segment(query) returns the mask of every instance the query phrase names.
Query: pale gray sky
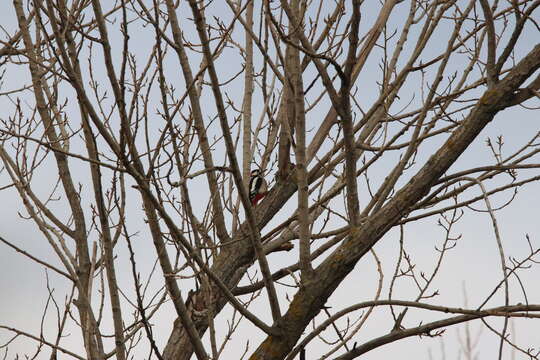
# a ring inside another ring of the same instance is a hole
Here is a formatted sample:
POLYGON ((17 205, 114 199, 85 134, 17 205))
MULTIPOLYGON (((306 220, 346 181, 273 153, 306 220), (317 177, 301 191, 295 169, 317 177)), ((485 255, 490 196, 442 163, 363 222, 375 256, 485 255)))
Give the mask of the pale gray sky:
MULTIPOLYGON (((427 300, 431 303, 459 307, 464 306, 464 288, 467 293, 469 307, 473 308, 479 305, 501 279, 500 260, 489 214, 465 210, 463 217, 452 232, 453 236, 461 236, 453 250, 448 252, 440 272, 430 289, 439 291, 440 296, 427 300)), ((0 325, 17 327, 35 335, 40 334, 41 314, 48 300, 44 268, 28 260, 4 245, 0 245, 0 325)), ((511 154, 539 131, 539 112, 515 108, 500 113, 449 171, 495 162, 484 140, 504 135, 504 154, 511 154)), ((527 233, 537 248, 540 243, 539 202, 540 184, 534 183, 521 188, 512 204, 496 213, 507 257, 522 258, 527 255, 528 247, 525 237, 527 233)), ((20 218, 19 212, 26 213, 15 191, 13 187, 0 193, 3 205, 0 209, 0 235, 44 260, 60 264, 34 224, 20 218)), ((409 338, 368 353, 361 359, 378 360, 398 357, 408 359, 429 359, 429 351, 434 359, 459 359, 459 338, 464 336, 465 326, 457 326, 448 329, 442 338, 409 338), (446 351, 443 357, 441 345, 446 351)), ((431 271, 438 253, 433 249, 444 241, 444 230, 436 225, 437 217, 432 217, 405 227, 405 247, 420 271, 431 271)), ((373 258, 369 255, 359 263, 349 277, 328 300, 332 312, 350 304, 373 299, 378 277, 373 258)), ((143 277, 148 277, 154 265, 154 249, 144 226, 137 226, 143 217, 140 203, 134 192, 127 213, 129 226, 142 232, 134 239, 137 252, 137 264, 143 277)), ((399 232, 395 227, 374 247, 384 269, 384 286, 381 298, 386 298, 398 251, 399 232)), ((247 322, 242 322, 221 359, 239 359, 248 341, 252 352, 263 338, 263 334, 247 322)), ((377 96, 376 82, 379 78, 378 58, 371 56, 357 83, 359 104, 366 109, 377 96)), ((393 324, 388 307, 380 307, 355 339, 360 343, 387 333, 393 324)), ((540 320, 514 320, 518 344, 540 348, 540 320)), ((131 51, 138 54, 141 68, 152 45, 154 37, 152 28, 133 24, 137 28, 131 40, 131 51)), ((153 320, 155 336, 161 348, 167 340, 174 315, 172 307, 167 304, 153 320)), ((127 290, 129 296, 133 296, 133 284, 125 242, 116 250, 119 281, 127 290)), ((28 83, 28 74, 18 66, 1 66, 0 72, 7 70, 2 79, 2 92, 28 83)), ((495 358, 498 351, 498 338, 484 328, 475 352, 483 359, 495 358)), ((539 268, 534 268, 521 274, 521 281, 527 285, 528 303, 540 303, 539 268)), ((48 193, 54 185, 48 180, 56 178, 55 167, 49 166, 41 169, 32 186, 41 195, 48 193)), ((238 71, 242 61, 233 50, 228 50, 218 62, 223 78, 238 71)), ((178 95, 184 92, 180 69, 175 56, 170 56, 167 80, 176 85, 178 95), (177 72, 170 70, 177 66, 177 72)), ((440 318, 439 314, 411 310, 403 326, 410 327, 440 318)), ((446 46, 448 33, 453 29, 440 27, 435 41, 431 43, 425 56, 437 55, 446 46)), ((48 271, 56 300, 61 304, 69 290, 67 281, 48 271)), ((11 34, 17 23, 11 4, 7 2, 0 13, 0 23, 11 34)), ((72 325, 63 343, 65 347, 82 355, 79 329, 72 325)), ((518 48, 523 54, 535 45, 540 37, 536 29, 528 26, 518 48)), ((285 256, 280 253, 268 256, 272 270, 297 261, 296 249, 285 256)), ((18 352, 31 354, 37 344, 17 338, 9 347, 8 360, 18 352)), ((411 300, 416 293, 410 281, 401 279, 396 284, 396 299, 411 300)), ((364 34, 374 20, 379 7, 366 2, 363 7, 361 30, 364 34)), ((417 159, 417 165, 408 172, 409 176, 424 163, 441 141, 427 141, 417 159)), ((330 104, 324 100, 308 117, 308 128, 316 128, 330 104)), ((271 319, 264 293, 252 306, 252 311, 267 321, 271 319)), ((240 76, 227 89, 227 93, 237 104, 241 104, 243 80, 240 76)), ((402 90, 401 102, 417 101, 420 94, 416 84, 412 83, 402 90)), ((307 347, 309 360, 317 358, 329 347, 318 340, 307 347)), ((206 16, 217 14, 230 19, 230 11, 224 2, 215 1, 206 16)), ((77 181, 87 185, 88 171, 86 164, 73 160, 77 181)), ((217 318, 219 338, 224 335, 226 321, 231 315, 231 308, 226 308, 217 318)), ((518 283, 511 279, 511 303, 525 302, 518 283)), ((382 165, 371 170, 372 181, 376 185, 383 180, 388 168, 382 165)), ((407 12, 409 6, 404 3, 399 5, 390 22, 395 25, 407 12)), ((204 191, 206 182, 196 180, 189 183, 192 194, 204 191)), ((96 62, 95 78, 106 86, 102 62, 96 62)), ((494 208, 509 200, 511 193, 491 197, 494 208)), ((292 204, 288 212, 275 218, 264 230, 270 229, 293 212, 292 204)), ((206 91, 205 111, 211 116, 214 106, 210 94, 206 91)), ((55 328, 54 310, 45 319, 44 328, 55 328)), ((134 358, 146 358, 149 348, 145 343, 134 358)), ((503 292, 499 291, 489 305, 503 304, 503 292)), ((0 95, 0 106, 11 110, 10 99, 0 95)), ((455 61, 450 64, 449 73, 463 66, 463 62, 455 61)), ((481 323, 477 320, 469 325, 473 334, 477 333, 481 323)), ((500 329, 502 319, 489 319, 488 323, 500 329)), ((254 118, 258 118, 262 105, 255 100, 254 118)), ((4 342, 12 335, 0 330, 0 341, 4 342)), ((103 332, 112 334, 111 323, 105 321, 103 332)), ((60 212, 65 204, 61 201, 50 205, 60 212)), ((185 36, 195 40, 194 28, 190 27, 185 36)), ((27 92, 20 97, 32 104, 31 94, 27 92)), ((0 112, 0 118, 5 122, 12 113, 0 112)), ((202 202, 194 206, 199 215, 204 210, 202 202)), ((293 295, 294 289, 282 287, 278 290, 293 295)), ((538 169, 522 173, 528 176, 538 175, 538 169)), ((365 199, 366 188, 360 187, 360 200, 365 199)), ((160 274, 158 269, 152 286, 157 287, 160 274)), ((189 16, 187 7, 184 3, 180 15, 189 16)), ((2 172, 0 187, 9 182, 2 172)), ((46 350, 37 359, 46 359, 50 351, 46 350)), ((539 106, 537 99, 526 103, 531 106, 539 106)), ((216 153, 216 161, 222 162, 224 155, 216 153)), ((238 26, 237 35, 243 42, 243 33, 238 26)), ((473 208, 484 209, 484 203, 476 203, 473 208)), ((70 103, 68 108, 76 112, 76 103, 70 103)), ((185 281, 183 291, 187 293, 189 281, 185 281)), ((91 192, 81 194, 90 201, 91 192)), ((343 204, 336 201, 332 205, 340 208, 343 204)), ((126 306, 126 318, 131 310, 126 306)), ((530 161, 539 163, 537 156, 530 161)), ((157 127, 163 126, 156 120, 157 127)))

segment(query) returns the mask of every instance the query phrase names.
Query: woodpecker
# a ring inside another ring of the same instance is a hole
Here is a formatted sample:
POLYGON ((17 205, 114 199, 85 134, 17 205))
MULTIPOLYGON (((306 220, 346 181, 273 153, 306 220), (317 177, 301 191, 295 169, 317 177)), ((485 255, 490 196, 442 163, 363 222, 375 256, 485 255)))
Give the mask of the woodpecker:
POLYGON ((259 201, 267 195, 268 191, 268 186, 266 181, 263 177, 259 169, 255 169, 251 171, 250 177, 249 190, 249 195, 252 205, 252 206, 256 206, 259 201))

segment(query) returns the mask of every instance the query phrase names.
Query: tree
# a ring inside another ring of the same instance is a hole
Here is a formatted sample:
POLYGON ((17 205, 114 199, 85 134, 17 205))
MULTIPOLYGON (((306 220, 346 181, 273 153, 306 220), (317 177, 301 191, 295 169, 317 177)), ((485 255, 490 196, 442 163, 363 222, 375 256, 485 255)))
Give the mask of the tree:
POLYGON ((486 142, 494 157, 470 156, 474 164, 462 160, 467 149, 479 149, 487 126, 502 127, 514 110, 527 117, 538 108, 540 55, 536 16, 539 0, 507 1, 349 1, 203 1, 141 0, 119 1, 14 0, 0 51, 4 78, 0 151, 4 196, 18 196, 20 216, 33 224, 40 242, 47 243, 56 258, 46 258, 24 247, 21 239, 1 237, 3 243, 48 270, 46 302, 56 305, 56 319, 51 322, 49 305, 45 308, 41 335, 0 323, 3 336, 24 337, 39 344, 36 354, 89 359, 148 357, 163 359, 218 359, 241 322, 264 335, 261 343, 246 345, 245 355, 252 359, 292 359, 315 348, 337 359, 351 359, 407 337, 440 337, 446 328, 478 319, 497 336, 499 359, 510 349, 538 359, 538 350, 512 340, 509 318, 538 318, 540 302, 526 296, 532 284, 520 280, 539 260, 539 250, 527 235, 528 254, 516 258, 506 253, 496 213, 512 201, 520 186, 531 197, 538 174, 539 134, 529 122, 514 132, 529 138, 509 153, 502 137, 486 142), (469 308, 456 307, 432 286, 450 253, 462 251, 455 228, 463 215, 481 218, 488 213, 500 263, 491 271, 494 286, 486 293, 474 294, 480 305, 469 308), (420 271, 404 240, 412 228, 437 221, 446 236, 431 254, 431 270, 420 271), (270 183, 270 191, 256 207, 251 205, 247 188, 251 168, 260 168, 270 183), (346 305, 332 294, 359 282, 364 292, 346 305), (381 240, 398 234, 392 253, 377 254, 375 247, 381 240), (387 319, 384 332, 373 334, 360 331, 373 319, 387 319), (77 327, 82 349, 67 348, 65 336, 77 327), (173 330, 164 338, 157 337, 157 317, 173 330), (378 271, 360 275, 353 270, 369 261, 378 271), (67 299, 62 306, 50 285, 66 291, 67 299), (401 283, 414 284, 414 291, 400 291, 401 283), (374 294, 366 282, 378 281, 374 294), (503 318, 496 327, 487 318, 503 318))

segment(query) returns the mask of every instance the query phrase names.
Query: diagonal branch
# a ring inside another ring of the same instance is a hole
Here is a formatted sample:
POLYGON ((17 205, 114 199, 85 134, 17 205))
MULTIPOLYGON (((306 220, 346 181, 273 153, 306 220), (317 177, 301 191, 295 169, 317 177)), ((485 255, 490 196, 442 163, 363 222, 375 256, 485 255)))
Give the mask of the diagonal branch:
MULTIPOLYGON (((440 320, 416 327, 408 329, 392 332, 386 335, 379 337, 361 345, 333 360, 351 360, 374 349, 386 344, 394 342, 401 339, 413 336, 424 335, 429 336, 431 331, 442 328, 476 319, 479 319, 494 315, 495 316, 512 316, 511 312, 534 311, 538 311, 532 309, 540 309, 540 307, 532 305, 530 309, 528 305, 518 305, 514 306, 506 306, 490 309, 490 311, 481 312, 473 311, 467 311, 463 309, 447 309, 451 312, 461 313, 465 314, 440 320)), ((529 315, 527 313, 515 315, 529 315)), ((531 314, 529 316, 535 316, 531 314)))
MULTIPOLYGON (((195 128, 197 133, 203 157, 205 168, 210 169, 214 168, 214 164, 211 150, 203 118, 199 94, 194 86, 190 86, 187 91, 190 99, 195 128)), ((167 0, 166 4, 174 40, 176 45, 175 49, 177 53, 182 69, 183 74, 187 84, 194 84, 193 76, 186 51, 183 42, 179 23, 172 0, 167 0)), ((206 174, 210 190, 214 220, 216 227, 218 236, 222 243, 230 240, 225 223, 223 207, 220 199, 216 175, 211 170, 206 174)), ((158 6, 156 1, 154 6, 158 6)))
POLYGON ((193 13, 197 29, 202 45, 205 58, 208 64, 208 69, 211 81, 212 89, 218 111, 220 123, 224 137, 227 153, 231 166, 234 180, 238 190, 247 218, 251 234, 250 238, 256 254, 266 285, 273 318, 275 322, 280 316, 280 310, 277 296, 267 261, 260 242, 260 233, 257 227, 252 207, 245 187, 244 187, 238 163, 235 152, 234 144, 231 136, 223 100, 219 86, 219 82, 209 47, 209 42, 205 27, 204 20, 195 0, 190 0, 189 2, 193 13))
POLYGON ((540 68, 540 45, 537 45, 494 88, 486 91, 459 127, 406 185, 382 208, 367 219, 363 226, 350 232, 349 239, 342 244, 315 269, 317 280, 306 284, 295 295, 286 314, 281 319, 276 326, 284 328, 282 337, 272 336, 267 337, 249 359, 251 360, 266 359, 270 351, 275 358, 284 357, 298 340, 309 322, 316 316, 329 297, 352 270, 356 264, 388 230, 392 228, 409 210, 415 203, 428 193, 430 189, 474 140, 499 111, 507 106, 508 94, 512 93, 530 76, 540 68))

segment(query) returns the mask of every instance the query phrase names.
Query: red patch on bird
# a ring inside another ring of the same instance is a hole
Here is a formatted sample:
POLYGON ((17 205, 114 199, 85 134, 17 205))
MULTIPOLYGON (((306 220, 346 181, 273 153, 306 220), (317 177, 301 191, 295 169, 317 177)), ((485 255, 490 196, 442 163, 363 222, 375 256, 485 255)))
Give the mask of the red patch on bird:
POLYGON ((260 200, 264 198, 267 194, 267 192, 263 193, 257 194, 251 199, 252 206, 256 206, 260 200))

